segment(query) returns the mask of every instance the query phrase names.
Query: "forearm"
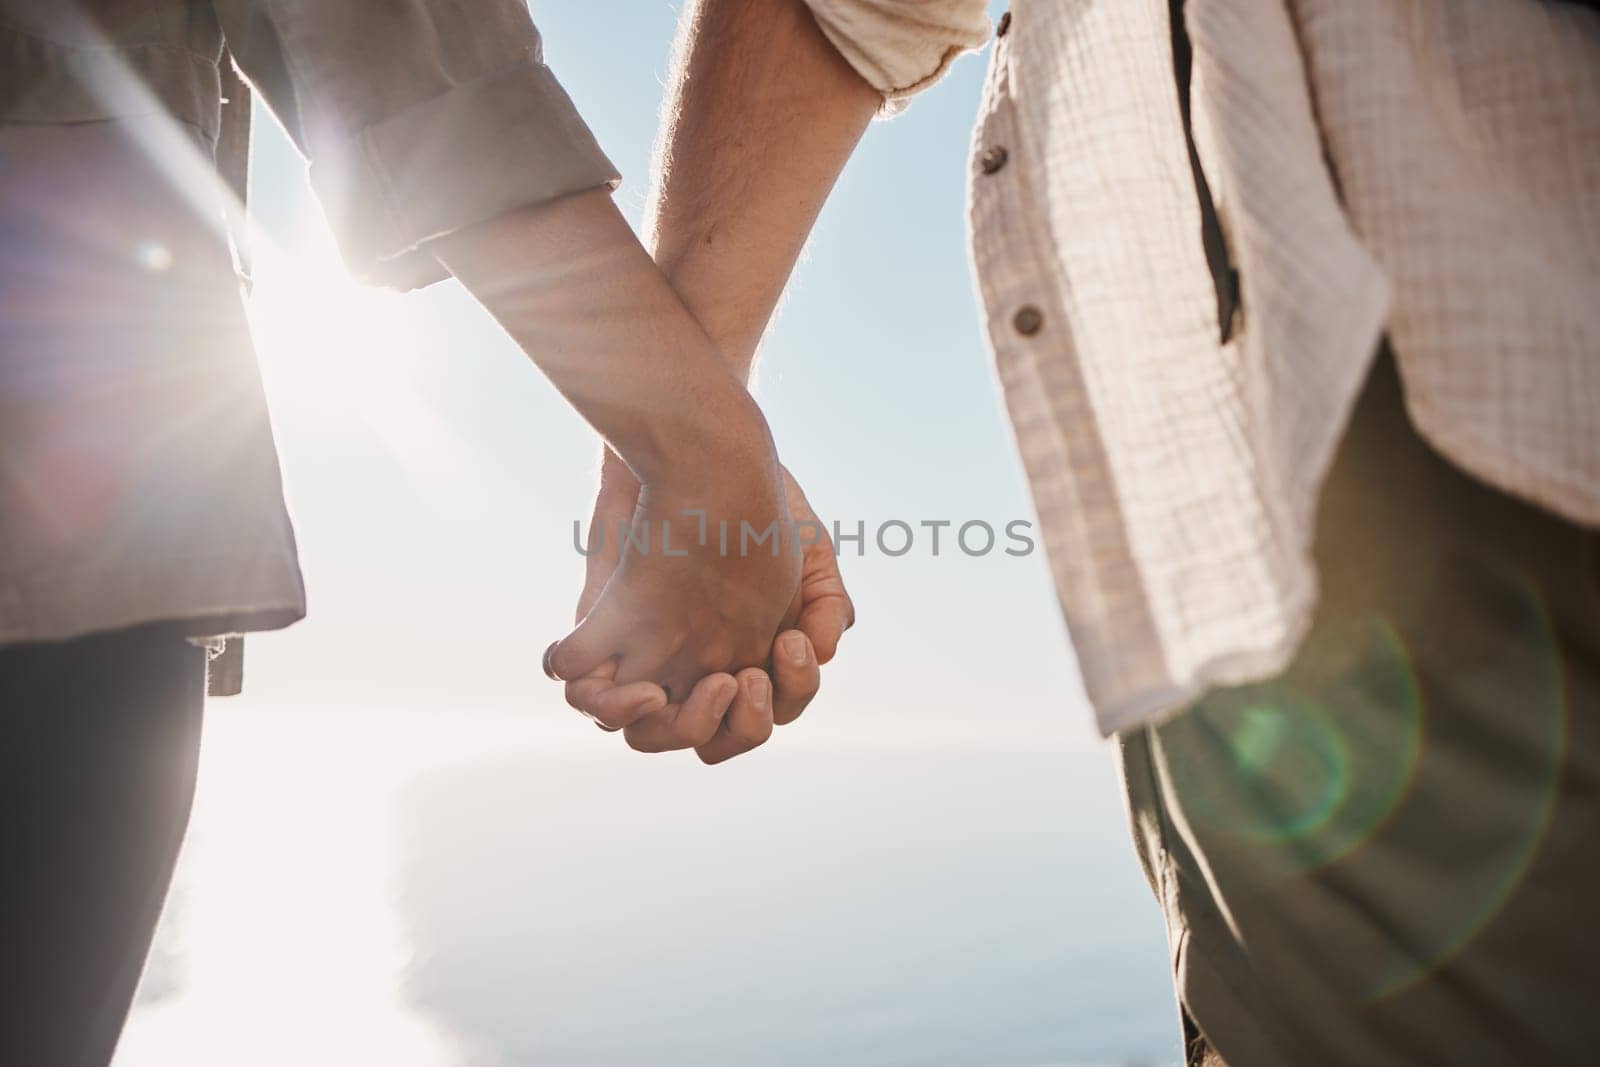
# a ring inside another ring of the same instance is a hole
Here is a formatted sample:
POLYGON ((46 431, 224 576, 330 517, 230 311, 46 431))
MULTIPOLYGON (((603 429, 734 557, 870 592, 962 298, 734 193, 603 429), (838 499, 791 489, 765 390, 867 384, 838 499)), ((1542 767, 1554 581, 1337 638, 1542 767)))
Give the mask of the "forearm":
POLYGON ((755 350, 822 205, 883 97, 851 68, 822 34, 802 0, 694 0, 685 8, 651 183, 646 226, 648 244, 668 280, 741 380, 748 376, 755 350))
POLYGON ((496 318, 591 425, 647 484, 672 471, 680 485, 684 476, 712 469, 731 457, 757 458, 772 451, 765 424, 748 396, 665 281, 603 189, 515 212, 437 240, 430 246, 442 262, 496 318))

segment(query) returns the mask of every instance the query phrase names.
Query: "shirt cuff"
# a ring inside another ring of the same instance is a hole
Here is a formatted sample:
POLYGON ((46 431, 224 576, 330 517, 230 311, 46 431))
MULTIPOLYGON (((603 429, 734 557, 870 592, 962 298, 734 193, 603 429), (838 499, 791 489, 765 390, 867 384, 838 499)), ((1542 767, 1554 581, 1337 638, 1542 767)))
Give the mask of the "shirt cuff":
POLYGON ((424 246, 427 241, 520 208, 599 187, 615 188, 621 179, 548 67, 534 59, 468 81, 368 127, 336 147, 315 154, 310 176, 350 271, 360 279, 409 290, 444 279, 449 273, 424 246))
POLYGON ((958 55, 983 47, 990 34, 986 0, 805 0, 822 32, 852 67, 884 97, 884 111, 891 114, 902 110, 909 98, 939 80, 958 55))

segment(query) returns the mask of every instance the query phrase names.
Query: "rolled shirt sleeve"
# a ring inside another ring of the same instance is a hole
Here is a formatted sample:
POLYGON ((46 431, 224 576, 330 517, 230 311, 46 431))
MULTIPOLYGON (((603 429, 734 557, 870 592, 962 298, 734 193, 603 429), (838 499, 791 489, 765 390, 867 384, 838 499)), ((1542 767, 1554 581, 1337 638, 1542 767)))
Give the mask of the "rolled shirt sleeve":
POLYGON ((958 55, 982 47, 990 33, 986 0, 805 0, 824 35, 861 76, 884 96, 886 112, 898 111, 910 97, 938 80, 958 55))
POLYGON ((230 53, 309 159, 311 180, 350 270, 359 277, 406 289, 427 284, 448 274, 424 246, 429 240, 523 207, 594 188, 615 186, 620 178, 543 59, 541 40, 522 0, 485 0, 471 5, 424 0, 215 0, 230 53))

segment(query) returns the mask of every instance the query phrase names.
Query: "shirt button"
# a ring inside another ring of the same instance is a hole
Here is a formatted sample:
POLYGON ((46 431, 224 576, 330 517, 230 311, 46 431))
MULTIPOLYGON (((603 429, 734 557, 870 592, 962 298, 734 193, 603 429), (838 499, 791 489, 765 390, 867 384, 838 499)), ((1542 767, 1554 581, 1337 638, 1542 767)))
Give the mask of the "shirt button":
POLYGON ((995 174, 1005 166, 1009 158, 1008 150, 1002 146, 992 146, 983 152, 980 162, 981 168, 984 174, 989 175, 995 174))
POLYGON ((1030 337, 1039 333, 1043 326, 1043 313, 1034 305, 1025 305, 1016 312, 1012 321, 1014 329, 1023 336, 1030 337))
POLYGON ((996 37, 1004 37, 1007 33, 1010 27, 1012 18, 1011 12, 1008 10, 1001 15, 996 28, 996 37))

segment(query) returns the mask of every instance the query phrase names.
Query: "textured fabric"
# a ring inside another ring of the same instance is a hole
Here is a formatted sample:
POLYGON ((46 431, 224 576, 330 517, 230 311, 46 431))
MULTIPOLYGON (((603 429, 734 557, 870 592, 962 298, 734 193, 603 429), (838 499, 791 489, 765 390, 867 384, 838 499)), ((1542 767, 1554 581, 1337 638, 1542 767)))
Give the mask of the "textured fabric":
MULTIPOLYGON (((440 4, 417 0, 310 3, 293 0, 78 0, 0 0, 0 644, 60 639, 157 620, 180 620, 196 637, 280 627, 304 615, 305 597, 261 384, 251 349, 227 234, 219 222, 244 173, 223 121, 219 65, 225 46, 309 159, 312 180, 348 266, 361 277, 403 287, 439 280, 446 273, 426 248, 427 240, 529 204, 615 183, 617 175, 542 60, 540 40, 522 0, 440 4)), ((249 107, 236 91, 229 112, 249 107)))
POLYGON ((917 91, 935 82, 960 53, 980 47, 988 38, 987 4, 970 0, 806 0, 822 32, 860 73, 884 95, 886 110, 893 112, 917 91))
POLYGON ((1600 524, 1600 190, 1600 16, 1558 5, 1498 0, 1411 0, 1298 0, 1300 32, 1324 133, 1350 218, 1394 287, 1389 333, 1402 358, 1410 409, 1422 433, 1475 475, 1575 519, 1600 524), (1355 58, 1383 76, 1356 77, 1355 58))
POLYGON ((1600 535, 1491 489, 1445 461, 1421 441, 1405 413, 1393 361, 1383 357, 1343 439, 1318 515, 1315 558, 1325 583, 1312 628, 1286 672, 1270 680, 1213 692, 1170 723, 1124 734, 1121 754, 1137 851, 1164 910, 1181 1004, 1196 1026, 1191 1063, 1209 1046, 1232 1067, 1341 1064, 1586 1064, 1595 1062, 1600 1022, 1593 1006, 1600 976, 1600 589, 1600 535))
POLYGON ((160 159, 188 159, 183 176, 210 179, 204 146, 159 117, 61 125, 0 125, 0 234, 0 594, 0 644, 61 639, 163 619, 184 620, 196 636, 281 627, 303 615, 305 599, 259 371, 254 359, 226 238, 217 225, 219 199, 192 199, 160 159))
POLYGON ((309 158, 311 179, 350 268, 357 276, 406 288, 441 280, 447 272, 419 246, 426 240, 529 204, 615 183, 620 179, 542 58, 541 40, 523 0, 490 0, 445 4, 416 0, 328 4, 266 0, 214 0, 229 50, 309 158))
MULTIPOLYGON (((1318 590, 1309 550, 1319 488, 1380 335, 1390 325, 1417 424, 1451 459, 1479 477, 1582 523, 1600 521, 1600 303, 1582 297, 1600 289, 1600 17, 1578 6, 1521 0, 1187 0, 1194 138, 1242 291, 1242 315, 1225 332, 1202 238, 1202 214, 1175 83, 1169 0, 1018 0, 994 53, 974 141, 970 204, 973 255, 990 337, 1061 601, 1100 727, 1108 734, 1177 710, 1211 686, 1265 677, 1283 669, 1307 628, 1318 590)), ((898 47, 892 35, 878 42, 933 72, 937 46, 898 47)), ((888 93, 883 58, 856 68, 888 93)))
POLYGON ((198 763, 204 695, 204 655, 171 626, 108 633, 72 642, 0 649, 0 870, 0 1063, 30 1067, 103 1067, 110 1059, 144 966, 190 814, 198 763))
MULTIPOLYGON (((6 122, 67 123, 165 114, 199 130, 209 142, 217 136, 218 38, 214 19, 194 17, 196 6, 189 3, 152 3, 134 17, 95 19, 93 5, 0 0, 0 114, 6 122), (107 81, 125 73, 147 90, 139 96, 112 99, 107 81)), ((116 0, 105 0, 97 6, 105 9, 116 0)))

